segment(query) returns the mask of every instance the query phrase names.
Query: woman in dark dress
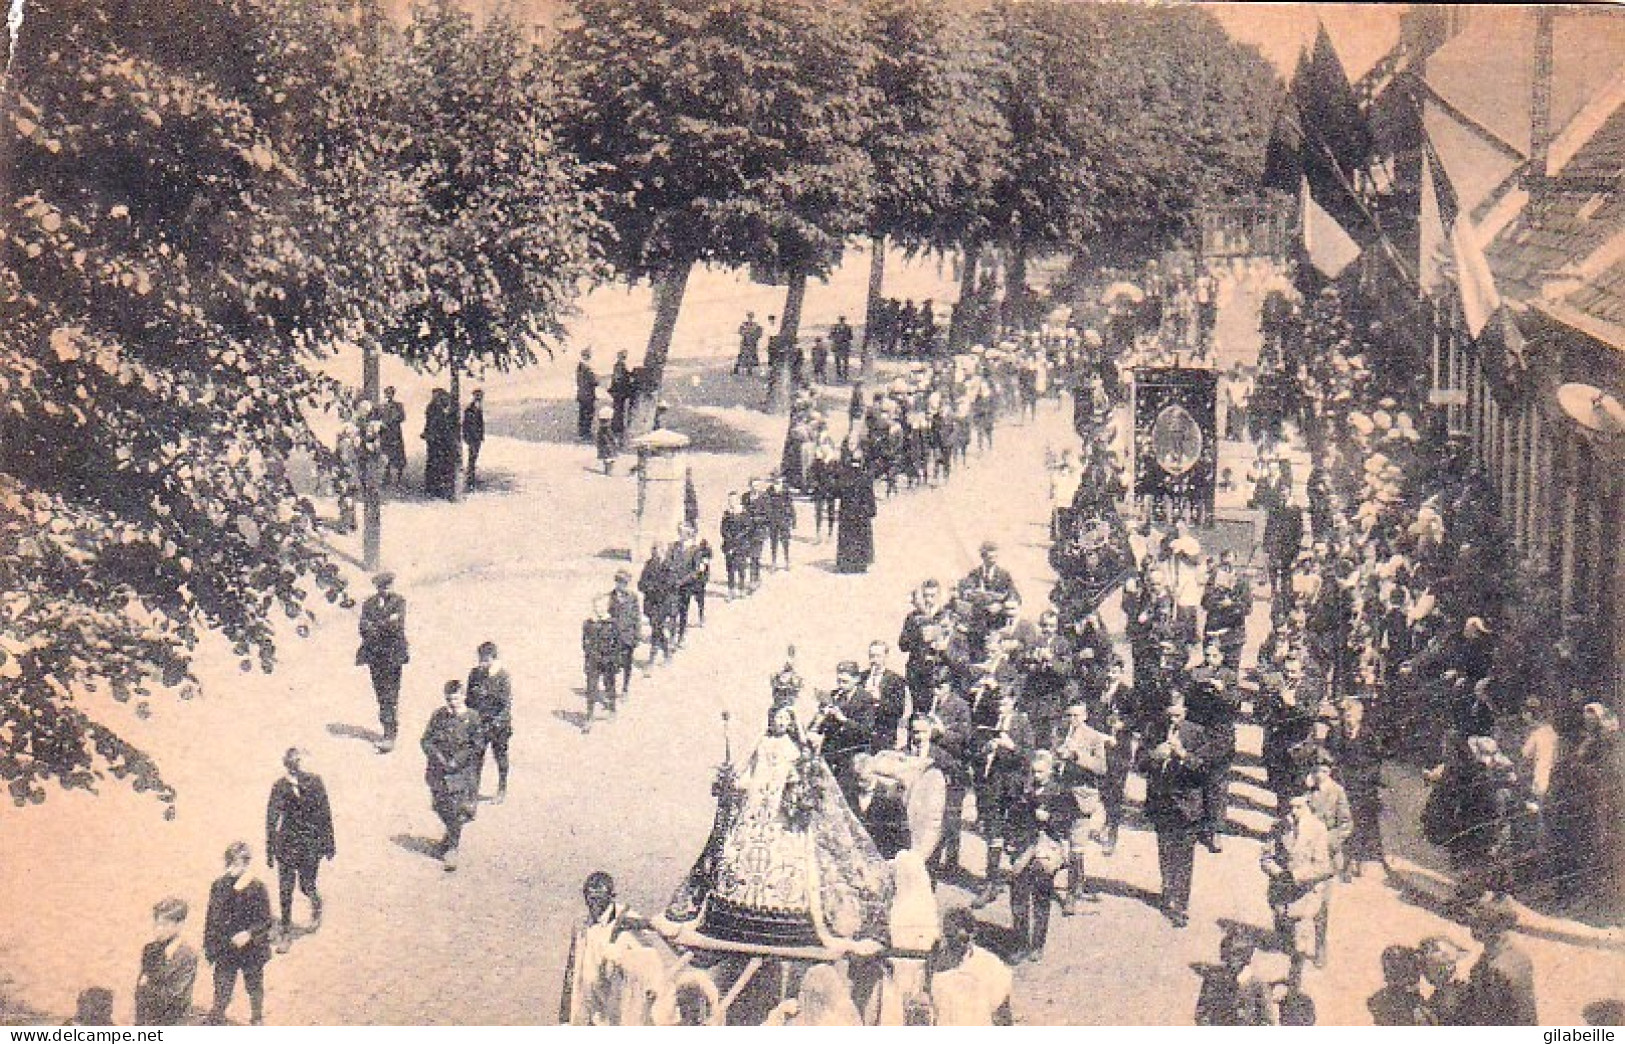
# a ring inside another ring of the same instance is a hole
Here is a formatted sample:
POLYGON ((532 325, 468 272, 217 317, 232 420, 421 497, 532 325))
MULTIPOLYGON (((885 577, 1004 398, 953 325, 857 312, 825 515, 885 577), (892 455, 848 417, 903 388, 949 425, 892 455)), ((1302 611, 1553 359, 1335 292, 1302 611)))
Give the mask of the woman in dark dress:
POLYGON ((454 498, 460 439, 460 424, 457 408, 449 393, 443 389, 436 389, 426 410, 425 425, 422 436, 426 443, 425 492, 427 496, 449 500, 454 498))
POLYGON ((874 561, 873 519, 877 511, 872 476, 861 452, 854 452, 841 477, 839 491, 839 515, 837 541, 836 570, 841 573, 864 573, 874 561))
POLYGON ((1582 710, 1582 731, 1567 757, 1559 761, 1546 803, 1546 816, 1553 843, 1552 857, 1561 887, 1594 899, 1604 912, 1618 916, 1620 909, 1620 865, 1625 856, 1625 793, 1621 793, 1625 770, 1622 766, 1618 717, 1602 703, 1589 703, 1582 710))

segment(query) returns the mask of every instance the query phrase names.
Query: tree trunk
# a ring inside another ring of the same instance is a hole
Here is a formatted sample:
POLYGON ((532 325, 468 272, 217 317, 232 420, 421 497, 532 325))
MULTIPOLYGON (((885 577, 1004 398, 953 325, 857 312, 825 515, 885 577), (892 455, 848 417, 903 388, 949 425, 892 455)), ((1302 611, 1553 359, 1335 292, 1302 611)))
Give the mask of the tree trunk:
MULTIPOLYGON (((379 570, 381 547, 381 496, 378 452, 366 452, 361 455, 361 481, 363 501, 363 568, 370 572, 379 570)), ((371 404, 375 427, 381 403, 380 388, 380 359, 377 343, 363 330, 361 335, 363 356, 363 393, 365 400, 371 404)))
POLYGON ((1006 327, 1024 318, 1020 315, 1025 294, 1027 272, 1028 248, 1024 240, 1018 238, 1012 246, 1002 307, 1002 322, 1006 327))
POLYGON ((651 429, 655 405, 659 400, 674 331, 693 266, 693 260, 684 260, 675 263, 656 278, 654 284, 654 319, 642 364, 642 383, 637 390, 636 407, 628 424, 629 430, 644 433, 651 429))
POLYGON ((950 354, 956 354, 963 348, 967 340, 967 327, 971 310, 975 305, 977 276, 981 246, 979 241, 974 240, 964 245, 962 253, 958 304, 950 316, 949 347, 950 354))
POLYGON ((871 260, 861 354, 860 377, 866 385, 872 380, 874 372, 876 345, 871 333, 875 330, 883 293, 886 241, 884 236, 871 237, 871 260))
POLYGON ((807 274, 800 270, 791 272, 780 330, 780 349, 775 360, 771 346, 769 353, 772 364, 766 409, 770 413, 787 413, 791 398, 792 360, 796 353, 800 319, 806 291, 807 274))

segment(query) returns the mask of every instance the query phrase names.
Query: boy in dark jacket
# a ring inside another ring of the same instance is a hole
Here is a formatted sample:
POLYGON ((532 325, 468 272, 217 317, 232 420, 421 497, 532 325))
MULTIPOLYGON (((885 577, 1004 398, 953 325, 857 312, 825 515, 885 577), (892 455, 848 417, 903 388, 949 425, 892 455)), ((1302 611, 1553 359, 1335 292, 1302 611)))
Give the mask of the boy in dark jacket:
POLYGON ((609 614, 607 597, 594 598, 592 615, 583 622, 582 643, 586 681, 586 713, 582 726, 583 733, 590 731, 595 705, 601 704, 609 715, 614 716, 616 709, 616 683, 621 667, 621 641, 616 622, 609 614))

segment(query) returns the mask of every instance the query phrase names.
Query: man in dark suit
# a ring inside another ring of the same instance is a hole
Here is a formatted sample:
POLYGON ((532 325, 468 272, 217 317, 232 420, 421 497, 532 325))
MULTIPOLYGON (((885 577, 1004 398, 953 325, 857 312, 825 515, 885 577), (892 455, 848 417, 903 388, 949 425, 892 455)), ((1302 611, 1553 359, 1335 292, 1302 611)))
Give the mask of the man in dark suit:
POLYGON ((1218 836, 1225 826, 1228 800, 1228 770, 1235 755, 1240 693, 1234 671, 1224 665, 1224 653, 1216 640, 1205 645, 1202 664, 1188 672, 1187 707, 1189 720, 1208 731, 1215 757, 1206 776, 1201 842, 1212 852, 1220 852, 1218 836))
POLYGON ((1223 653, 1223 665, 1231 671, 1238 671, 1246 637, 1246 621, 1252 607, 1252 593, 1250 583, 1236 568, 1234 551, 1226 550, 1220 554, 1218 566, 1209 581, 1202 602, 1205 618, 1203 633, 1205 642, 1216 641, 1223 653))
POLYGON ((1100 789, 1104 832, 1100 840, 1101 852, 1108 857, 1114 853, 1123 816, 1127 778, 1133 763, 1135 735, 1132 725, 1136 711, 1135 695, 1126 680, 1126 670, 1121 660, 1114 659, 1107 667, 1104 687, 1089 702, 1089 722, 1107 738, 1106 770, 1100 789))
POLYGON ((854 340, 854 331, 843 314, 830 329, 829 338, 834 358, 836 379, 844 381, 850 378, 850 361, 854 340))
POLYGON ((471 669, 466 682, 467 706, 480 716, 481 728, 479 763, 475 776, 477 785, 483 773, 484 758, 488 749, 493 756, 499 773, 498 788, 491 802, 498 805, 505 800, 509 771, 509 746, 513 731, 512 716, 512 692, 510 676, 498 658, 498 649, 494 642, 484 641, 477 648, 477 664, 471 669))
POLYGON ((454 871, 458 864, 458 850, 464 825, 475 817, 480 759, 481 725, 478 714, 466 707, 461 683, 454 680, 444 683, 445 704, 433 713, 420 743, 426 759, 425 779, 430 792, 432 808, 445 826, 445 836, 435 849, 446 871, 454 871))
POLYGON ((1262 542, 1266 554, 1271 583, 1272 597, 1277 607, 1286 604, 1292 571, 1303 545, 1304 511, 1295 496, 1271 508, 1267 513, 1262 542))
POLYGON ((379 719, 384 733, 376 748, 380 754, 393 750, 398 732, 398 707, 403 666, 410 660, 404 621, 406 606, 405 598, 393 590, 394 573, 382 572, 374 578, 376 593, 363 603, 359 625, 361 643, 355 658, 356 666, 368 666, 379 711, 379 719))
POLYGON ((1203 797, 1208 768, 1207 757, 1208 738, 1204 730, 1186 720, 1185 703, 1176 700, 1167 710, 1167 728, 1162 737, 1146 751, 1141 765, 1147 781, 1145 811, 1156 832, 1163 912, 1174 926, 1181 929, 1188 924, 1188 907, 1193 875, 1196 838, 1204 808, 1203 797))
MULTIPOLYGON (((970 705, 956 690, 947 672, 943 671, 935 683, 928 718, 923 718, 916 701, 915 723, 924 720, 930 722, 931 740, 928 750, 943 773, 945 782, 944 828, 941 841, 927 864, 935 876, 958 873, 964 801, 972 783, 975 733, 970 705)), ((911 749, 919 747, 917 728, 911 724, 911 749)))
POLYGON ((905 738, 903 727, 911 710, 908 687, 903 677, 885 666, 890 648, 885 641, 875 640, 868 646, 868 665, 860 679, 861 687, 875 706, 874 725, 875 744, 877 749, 892 749, 900 746, 905 738))
POLYGON ((598 379, 591 365, 591 349, 583 349, 576 370, 575 380, 576 384, 577 422, 578 438, 590 441, 593 435, 593 424, 598 383, 598 379))
POLYGON ((974 766, 979 826, 988 847, 983 889, 972 904, 976 909, 990 905, 999 895, 999 867, 1005 848, 1008 810, 1025 790, 1034 743, 1033 730, 1027 715, 1018 709, 1015 690, 990 676, 978 684, 980 694, 973 708, 973 725, 975 729, 976 762, 974 766))
POLYGON ((1020 650, 1019 661, 1025 679, 1022 692, 1022 704, 1033 724, 1037 745, 1047 747, 1054 743, 1064 731, 1062 720, 1066 708, 1077 691, 1075 676, 1075 650, 1070 639, 1060 634, 1058 614, 1052 609, 1047 609, 1039 616, 1037 638, 1020 650))
POLYGON ((959 583, 959 597, 970 605, 970 649, 979 661, 986 653, 986 637, 1003 623, 1007 601, 1021 597, 1008 570, 999 564, 999 546, 989 542, 981 544, 981 564, 971 571, 959 583))
POLYGON ((267 865, 278 870, 280 910, 280 936, 277 948, 285 951, 289 940, 295 881, 311 904, 311 930, 315 931, 321 925, 323 905, 317 886, 317 876, 321 859, 332 859, 336 852, 329 799, 321 778, 302 769, 303 755, 298 748, 289 748, 282 759, 286 774, 273 783, 268 802, 266 824, 267 865))
POLYGON ((466 447, 467 461, 466 491, 472 492, 477 486, 477 462, 485 436, 485 424, 483 410, 483 390, 477 389, 472 392, 470 401, 463 413, 461 427, 462 438, 466 447))
POLYGON ((609 388, 613 410, 611 424, 611 429, 618 441, 625 435, 630 405, 636 391, 636 383, 627 360, 627 352, 619 351, 613 366, 609 388))
POLYGON ((640 639, 642 612, 639 596, 631 588, 632 576, 631 571, 623 567, 615 572, 614 587, 607 597, 607 611, 609 619, 613 621, 617 647, 617 667, 621 676, 621 695, 625 695, 629 688, 635 651, 640 639))
POLYGON ((212 883, 203 934, 203 954, 213 965, 214 1000, 207 1021, 213 1025, 222 1025, 240 972, 250 999, 251 1025, 263 1024, 264 988, 264 967, 271 957, 270 939, 275 924, 266 887, 248 871, 252 861, 251 848, 246 842, 235 842, 225 852, 225 873, 212 883))
MULTIPOLYGON (((1008 827, 1012 857, 1012 916, 1019 949, 1014 961, 1034 961, 1040 958, 1046 943, 1052 903, 1055 898, 1054 876, 1069 863, 1070 850, 1081 820, 1079 802, 1072 789, 1057 776, 1055 757, 1042 749, 1031 758, 1031 775, 1026 789, 1010 804, 1008 827)), ((1081 873, 1081 860, 1072 872, 1081 873)))
POLYGON ((914 595, 911 608, 904 620, 898 640, 898 649, 907 659, 905 670, 906 682, 918 705, 922 703, 921 696, 932 688, 934 659, 927 631, 944 619, 945 611, 939 581, 929 578, 921 584, 914 595))
POLYGON ((747 550, 747 560, 749 590, 754 591, 760 586, 763 557, 773 525, 771 495, 760 478, 752 478, 742 502, 749 524, 747 550))
POLYGON ((820 752, 850 801, 856 793, 852 764, 859 755, 872 753, 875 748, 875 718, 878 705, 861 686, 859 666, 853 661, 843 661, 836 667, 836 687, 820 699, 819 709, 808 729, 813 735, 821 737, 820 752))
POLYGON ((860 820, 882 856, 890 860, 911 844, 907 805, 898 786, 881 778, 874 769, 872 755, 864 753, 853 759, 854 794, 850 807, 860 820))

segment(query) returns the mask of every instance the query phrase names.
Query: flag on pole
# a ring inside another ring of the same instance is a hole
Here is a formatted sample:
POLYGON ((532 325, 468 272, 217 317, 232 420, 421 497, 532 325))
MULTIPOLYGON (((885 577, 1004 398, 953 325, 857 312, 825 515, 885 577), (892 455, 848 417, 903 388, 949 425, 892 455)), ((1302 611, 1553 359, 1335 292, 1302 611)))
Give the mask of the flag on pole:
POLYGON ((1374 135, 1325 26, 1321 23, 1310 55, 1301 57, 1290 88, 1303 140, 1302 165, 1314 198, 1347 230, 1364 233, 1370 221, 1356 194, 1357 179, 1370 163, 1375 149, 1374 135))
POLYGON ((1304 174, 1302 154, 1303 136, 1299 128, 1301 119, 1295 100, 1290 94, 1281 101, 1266 149, 1264 170, 1261 180, 1265 187, 1277 189, 1286 194, 1297 194, 1304 174))
POLYGON ((1436 178, 1438 173, 1430 155, 1424 152, 1422 163, 1419 223, 1418 281, 1420 294, 1438 296, 1447 286, 1445 267, 1448 262, 1449 237, 1436 178))
POLYGON ((1307 177, 1302 180, 1301 195, 1302 226, 1301 235, 1304 249, 1315 269, 1328 278, 1335 278, 1361 254, 1361 248, 1338 221, 1313 197, 1307 177))
POLYGON ((1501 304, 1491 271, 1475 229, 1465 215, 1458 215, 1451 229, 1450 241, 1464 317, 1471 335, 1477 339, 1501 304))

